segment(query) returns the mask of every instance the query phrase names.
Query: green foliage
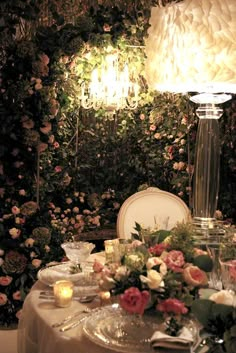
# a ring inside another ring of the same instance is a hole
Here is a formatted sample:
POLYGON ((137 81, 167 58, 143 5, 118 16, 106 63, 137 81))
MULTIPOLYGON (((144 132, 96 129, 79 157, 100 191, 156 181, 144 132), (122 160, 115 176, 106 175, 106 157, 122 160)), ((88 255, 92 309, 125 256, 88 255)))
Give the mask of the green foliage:
POLYGON ((184 247, 185 251, 185 257, 186 261, 190 261, 193 257, 193 246, 194 242, 193 237, 193 231, 192 224, 190 223, 184 224, 186 223, 177 223, 177 224, 172 230, 169 244, 172 249, 179 250, 181 251, 184 247))

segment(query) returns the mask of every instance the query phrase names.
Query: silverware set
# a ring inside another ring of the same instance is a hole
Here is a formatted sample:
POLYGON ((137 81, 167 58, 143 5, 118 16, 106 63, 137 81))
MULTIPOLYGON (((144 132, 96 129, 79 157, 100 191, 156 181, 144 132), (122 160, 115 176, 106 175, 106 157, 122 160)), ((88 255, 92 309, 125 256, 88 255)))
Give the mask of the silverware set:
POLYGON ((61 332, 64 332, 74 328, 81 324, 84 320, 85 321, 88 316, 91 312, 96 312, 102 309, 101 308, 100 306, 99 308, 93 309, 85 308, 73 314, 66 317, 59 322, 57 322, 53 324, 52 325, 53 328, 59 328, 60 333, 61 332))

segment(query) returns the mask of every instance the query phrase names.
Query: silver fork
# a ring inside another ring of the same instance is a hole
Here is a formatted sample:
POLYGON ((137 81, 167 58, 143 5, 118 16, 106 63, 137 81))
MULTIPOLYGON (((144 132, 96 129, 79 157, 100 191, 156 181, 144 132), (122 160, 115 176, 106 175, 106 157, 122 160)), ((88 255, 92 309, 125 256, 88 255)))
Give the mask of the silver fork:
POLYGON ((88 308, 85 308, 77 312, 75 312, 75 313, 64 318, 62 321, 52 324, 52 327, 55 328, 62 326, 62 325, 67 323, 71 320, 75 318, 80 315, 85 314, 83 313, 88 313, 92 310, 88 308))

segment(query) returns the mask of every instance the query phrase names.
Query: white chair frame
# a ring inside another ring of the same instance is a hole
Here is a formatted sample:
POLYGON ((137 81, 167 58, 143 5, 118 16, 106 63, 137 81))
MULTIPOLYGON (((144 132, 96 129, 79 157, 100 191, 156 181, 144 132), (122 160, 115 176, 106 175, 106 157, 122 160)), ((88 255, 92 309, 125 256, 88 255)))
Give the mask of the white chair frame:
POLYGON ((191 220, 191 213, 184 201, 177 196, 169 192, 161 190, 155 187, 150 187, 145 190, 137 192, 126 199, 122 205, 118 214, 117 221, 117 234, 118 238, 131 239, 131 233, 135 233, 135 221, 145 228, 149 227, 153 229, 158 226, 159 229, 171 230, 178 222, 187 222, 191 220))

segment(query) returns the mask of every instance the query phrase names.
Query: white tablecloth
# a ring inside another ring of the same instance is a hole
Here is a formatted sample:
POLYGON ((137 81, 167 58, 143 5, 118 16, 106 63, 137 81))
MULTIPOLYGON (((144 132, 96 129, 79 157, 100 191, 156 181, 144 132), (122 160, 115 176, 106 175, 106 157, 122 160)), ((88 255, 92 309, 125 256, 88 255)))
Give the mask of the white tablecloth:
POLYGON ((88 339, 83 332, 83 325, 81 324, 75 328, 67 331, 63 333, 59 331, 59 328, 52 328, 52 324, 61 320, 67 316, 87 306, 91 308, 101 305, 100 299, 95 300, 89 304, 82 304, 74 300, 69 308, 57 308, 55 305, 53 300, 39 298, 41 291, 50 288, 38 281, 32 288, 30 292, 27 296, 24 303, 22 315, 19 322, 18 333, 18 353, 111 353, 115 351, 97 345, 88 339))

